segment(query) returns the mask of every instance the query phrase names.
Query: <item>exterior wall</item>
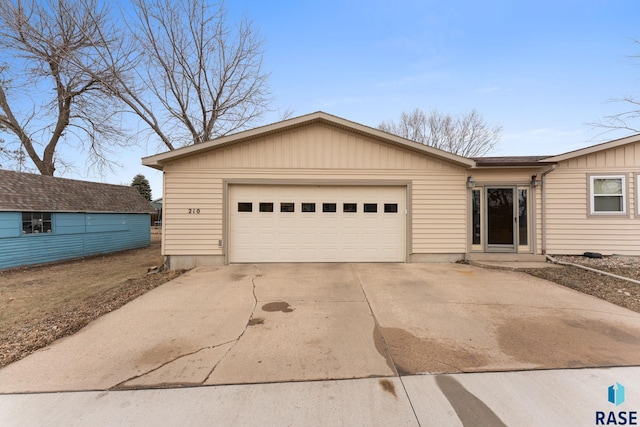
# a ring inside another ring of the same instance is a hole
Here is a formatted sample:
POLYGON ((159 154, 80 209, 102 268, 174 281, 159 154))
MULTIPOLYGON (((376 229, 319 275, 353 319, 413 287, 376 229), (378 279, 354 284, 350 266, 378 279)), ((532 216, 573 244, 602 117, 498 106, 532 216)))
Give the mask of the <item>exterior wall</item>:
POLYGON ((557 170, 546 176, 547 254, 581 254, 585 252, 599 252, 606 255, 614 254, 640 255, 640 214, 638 210, 638 202, 637 175, 640 171, 640 143, 635 143, 563 161, 558 164, 557 170), (589 216, 589 189, 588 174, 625 175, 627 188, 627 216, 589 216))
POLYGON ((52 213, 52 233, 27 235, 22 235, 22 212, 0 212, 0 269, 51 262, 74 258, 147 246, 150 244, 150 224, 149 214, 114 214, 92 213, 52 213))
POLYGON ((171 162, 164 166, 164 190, 163 255, 192 257, 199 256, 224 257, 224 248, 219 246, 219 241, 225 239, 225 183, 269 183, 326 185, 337 184, 365 185, 369 183, 402 182, 409 184, 408 202, 410 219, 408 226, 410 243, 410 254, 464 254, 466 250, 466 170, 462 167, 359 135, 328 125, 314 124, 171 162))
MULTIPOLYGON (((507 168, 497 169, 493 168, 481 169, 474 169, 468 173, 473 176, 476 183, 476 187, 491 185, 514 185, 525 186, 530 185, 531 175, 537 175, 538 180, 547 168, 548 167, 515 168, 507 168)), ((542 192, 540 187, 530 187, 531 196, 533 197, 529 212, 531 216, 530 224, 531 230, 531 238, 534 245, 532 248, 532 254, 542 254, 542 192)))

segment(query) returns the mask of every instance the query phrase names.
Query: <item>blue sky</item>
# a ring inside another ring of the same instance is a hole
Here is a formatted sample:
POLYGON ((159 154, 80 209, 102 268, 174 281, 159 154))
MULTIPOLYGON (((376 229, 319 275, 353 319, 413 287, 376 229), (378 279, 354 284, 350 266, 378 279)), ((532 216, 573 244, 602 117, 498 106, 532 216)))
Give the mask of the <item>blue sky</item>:
MULTIPOLYGON (((265 40, 264 67, 271 72, 270 86, 274 98, 273 109, 258 125, 278 121, 283 110, 292 109, 296 116, 320 110, 374 127, 384 120, 398 117, 403 110, 434 109, 455 115, 477 109, 489 123, 503 126, 502 140, 493 155, 556 154, 622 136, 618 133, 599 135, 602 131, 587 125, 609 114, 624 111, 628 106, 607 101, 627 95, 640 95, 640 59, 631 58, 640 52, 638 19, 640 15, 640 2, 632 0, 535 1, 404 1, 361 0, 312 2, 302 1, 228 0, 229 17, 235 19, 245 15, 253 20, 265 40)), ((161 173, 140 165, 140 157, 155 154, 159 147, 150 142, 146 147, 116 153, 124 167, 103 176, 84 170, 80 158, 75 172, 66 177, 129 184, 136 173, 142 173, 151 180, 154 197, 161 196, 161 173)))

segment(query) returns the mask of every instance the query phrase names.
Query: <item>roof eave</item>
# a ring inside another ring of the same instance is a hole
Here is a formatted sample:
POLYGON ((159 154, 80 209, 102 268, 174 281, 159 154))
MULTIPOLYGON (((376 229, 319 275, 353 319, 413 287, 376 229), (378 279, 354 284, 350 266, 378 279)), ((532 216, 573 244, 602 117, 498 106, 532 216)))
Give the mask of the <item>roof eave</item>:
POLYGON ((545 162, 550 163, 555 163, 598 152, 636 142, 640 142, 640 134, 636 134, 630 136, 602 143, 554 156, 549 157, 544 159, 545 162))

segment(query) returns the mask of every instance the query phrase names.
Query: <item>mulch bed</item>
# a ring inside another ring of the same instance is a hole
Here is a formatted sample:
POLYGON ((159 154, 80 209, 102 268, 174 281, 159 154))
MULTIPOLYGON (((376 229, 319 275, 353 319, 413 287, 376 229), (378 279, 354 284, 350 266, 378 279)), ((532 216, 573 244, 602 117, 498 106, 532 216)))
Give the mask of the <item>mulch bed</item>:
MULTIPOLYGON (((525 269, 527 273, 605 300, 618 305, 640 313, 640 285, 593 272, 570 266, 564 266, 560 268, 534 269, 525 269)), ((558 260, 586 266, 606 272, 640 281, 640 257, 609 256, 598 259, 581 256, 559 256, 554 258, 558 260)))

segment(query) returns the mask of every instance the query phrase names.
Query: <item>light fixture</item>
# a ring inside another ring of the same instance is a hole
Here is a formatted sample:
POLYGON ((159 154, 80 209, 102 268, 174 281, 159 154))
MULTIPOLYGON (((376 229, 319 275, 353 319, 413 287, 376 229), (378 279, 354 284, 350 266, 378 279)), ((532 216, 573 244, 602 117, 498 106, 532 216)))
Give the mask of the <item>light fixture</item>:
POLYGON ((531 185, 535 187, 539 187, 541 184, 541 180, 537 179, 537 175, 532 175, 531 178, 531 185))
POLYGON ((467 179, 467 188, 474 188, 475 186, 475 181, 473 177, 471 176, 470 175, 467 179))

